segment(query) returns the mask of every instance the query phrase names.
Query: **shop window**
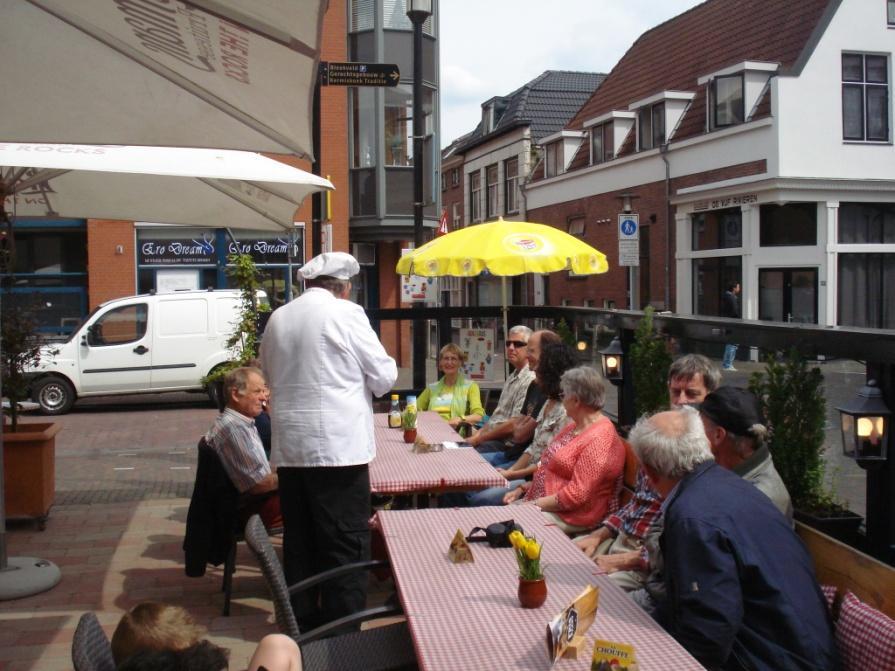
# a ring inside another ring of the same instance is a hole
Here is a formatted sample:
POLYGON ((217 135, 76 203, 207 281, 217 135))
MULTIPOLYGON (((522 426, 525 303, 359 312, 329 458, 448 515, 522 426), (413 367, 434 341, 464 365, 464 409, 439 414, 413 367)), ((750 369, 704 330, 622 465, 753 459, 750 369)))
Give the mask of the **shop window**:
POLYGON ((777 246, 814 246, 817 242, 817 205, 813 203, 790 203, 783 205, 769 204, 760 206, 760 246, 764 247, 777 246))
POLYGON ((692 247, 694 251, 701 250, 735 248, 742 246, 742 214, 738 207, 691 214, 692 230, 692 247))
POLYGON ((372 88, 358 87, 351 87, 349 91, 351 126, 352 168, 368 168, 377 165, 375 123, 375 100, 372 88))
POLYGON ((720 315, 721 296, 729 284, 741 283, 742 269, 742 258, 738 256, 693 259, 693 298, 694 314, 713 316, 720 315))
POLYGON ((743 123, 745 117, 744 110, 744 82, 742 74, 715 77, 710 84, 710 96, 712 128, 721 128, 743 123))
POLYGON ((838 254, 838 325, 874 328, 895 329, 895 254, 838 254))
POLYGON ((843 244, 895 244, 895 205, 891 204, 857 203, 841 203, 839 208, 838 243, 843 244))
POLYGON ((843 139, 849 141, 889 141, 889 115, 888 58, 881 55, 853 54, 842 54, 842 83, 843 139))

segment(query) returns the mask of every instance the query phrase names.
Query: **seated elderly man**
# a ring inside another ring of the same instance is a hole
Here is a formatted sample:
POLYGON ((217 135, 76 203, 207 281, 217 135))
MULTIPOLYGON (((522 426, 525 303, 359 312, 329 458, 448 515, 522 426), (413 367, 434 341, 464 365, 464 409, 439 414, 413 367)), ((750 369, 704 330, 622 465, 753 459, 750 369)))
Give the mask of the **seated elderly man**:
POLYGON ((658 610, 659 622, 705 667, 715 669, 838 669, 838 660, 830 616, 815 576, 810 556, 780 511, 756 487, 714 462, 699 414, 689 407, 640 419, 628 438, 653 486, 663 499, 664 528, 660 541, 664 556, 667 597, 658 610))
MULTIPOLYGON (((594 532, 575 540, 580 548, 595 559, 598 566, 607 571, 614 582, 627 591, 639 590, 648 578, 650 571, 649 559, 644 548, 646 536, 661 528, 660 510, 661 500, 640 468, 638 472, 634 496, 627 504, 615 513, 608 516, 594 532)), ((707 357, 692 353, 675 360, 670 367, 667 380, 670 405, 676 407, 699 403, 721 383, 721 370, 707 357)))
POLYGON ((513 433, 514 424, 510 420, 521 414, 529 387, 534 378, 534 372, 529 366, 526 350, 532 330, 524 325, 516 325, 508 331, 506 346, 506 359, 513 369, 507 377, 502 389, 496 408, 485 425, 469 437, 469 442, 479 451, 485 453, 502 451, 507 447, 513 433))
POLYGON ((774 466, 766 441, 767 431, 758 400, 749 390, 728 386, 722 386, 707 396, 700 406, 699 410, 709 443, 716 462, 753 484, 768 497, 791 523, 793 512, 790 496, 780 476, 774 466))
POLYGON ((267 394, 266 382, 262 370, 252 367, 241 367, 230 371, 224 378, 224 396, 226 400, 226 407, 206 434, 205 441, 217 454, 231 482, 243 497, 240 508, 240 517, 243 524, 253 514, 259 514, 267 528, 282 526, 277 475, 272 471, 253 419, 261 413, 267 394))

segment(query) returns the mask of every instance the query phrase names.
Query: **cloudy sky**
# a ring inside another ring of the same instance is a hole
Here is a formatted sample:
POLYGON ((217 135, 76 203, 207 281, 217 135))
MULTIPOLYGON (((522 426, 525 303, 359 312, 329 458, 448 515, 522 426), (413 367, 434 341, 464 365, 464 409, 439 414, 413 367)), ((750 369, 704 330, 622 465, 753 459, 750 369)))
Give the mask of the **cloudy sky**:
POLYGON ((608 72, 642 32, 698 4, 701 0, 536 0, 441 0, 440 48, 441 78, 441 145, 446 146, 455 138, 474 129, 481 116, 481 103, 493 96, 507 94, 549 69, 600 72, 608 72))

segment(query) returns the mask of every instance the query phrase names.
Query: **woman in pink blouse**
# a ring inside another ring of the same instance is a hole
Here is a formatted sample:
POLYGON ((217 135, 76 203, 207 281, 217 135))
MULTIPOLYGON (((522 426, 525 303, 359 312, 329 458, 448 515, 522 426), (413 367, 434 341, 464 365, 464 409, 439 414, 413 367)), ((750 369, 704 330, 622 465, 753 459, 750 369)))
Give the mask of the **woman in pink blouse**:
POLYGON ((561 378, 562 401, 567 414, 572 420, 555 438, 542 455, 532 481, 509 492, 504 499, 504 503, 529 502, 539 507, 550 520, 570 534, 593 528, 617 506, 617 497, 624 465, 625 450, 612 422, 601 412, 605 395, 605 381, 597 370, 586 365, 566 371, 561 378))

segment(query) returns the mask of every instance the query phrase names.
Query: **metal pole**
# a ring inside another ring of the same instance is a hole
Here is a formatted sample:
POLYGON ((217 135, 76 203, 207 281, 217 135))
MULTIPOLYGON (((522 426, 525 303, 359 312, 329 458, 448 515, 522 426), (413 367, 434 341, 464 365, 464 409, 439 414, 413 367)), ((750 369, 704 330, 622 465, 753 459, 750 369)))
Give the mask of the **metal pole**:
MULTIPOLYGON (((314 160, 312 164, 312 173, 321 176, 321 94, 320 77, 319 72, 315 83, 312 126, 314 160)), ((311 231, 312 257, 322 253, 322 244, 323 198, 322 192, 318 191, 312 195, 312 210, 311 231)))
MULTIPOLYGON (((418 248, 424 244, 423 218, 424 182, 423 170, 425 165, 423 159, 425 126, 424 121, 422 93, 422 45, 423 23, 428 17, 428 13, 410 10, 407 14, 413 25, 413 118, 412 122, 413 138, 414 213, 414 247, 418 248)), ((413 385, 415 389, 423 389, 426 383, 427 335, 425 331, 427 322, 421 319, 415 319, 413 323, 413 385)), ((424 307, 417 302, 416 307, 424 307)))

